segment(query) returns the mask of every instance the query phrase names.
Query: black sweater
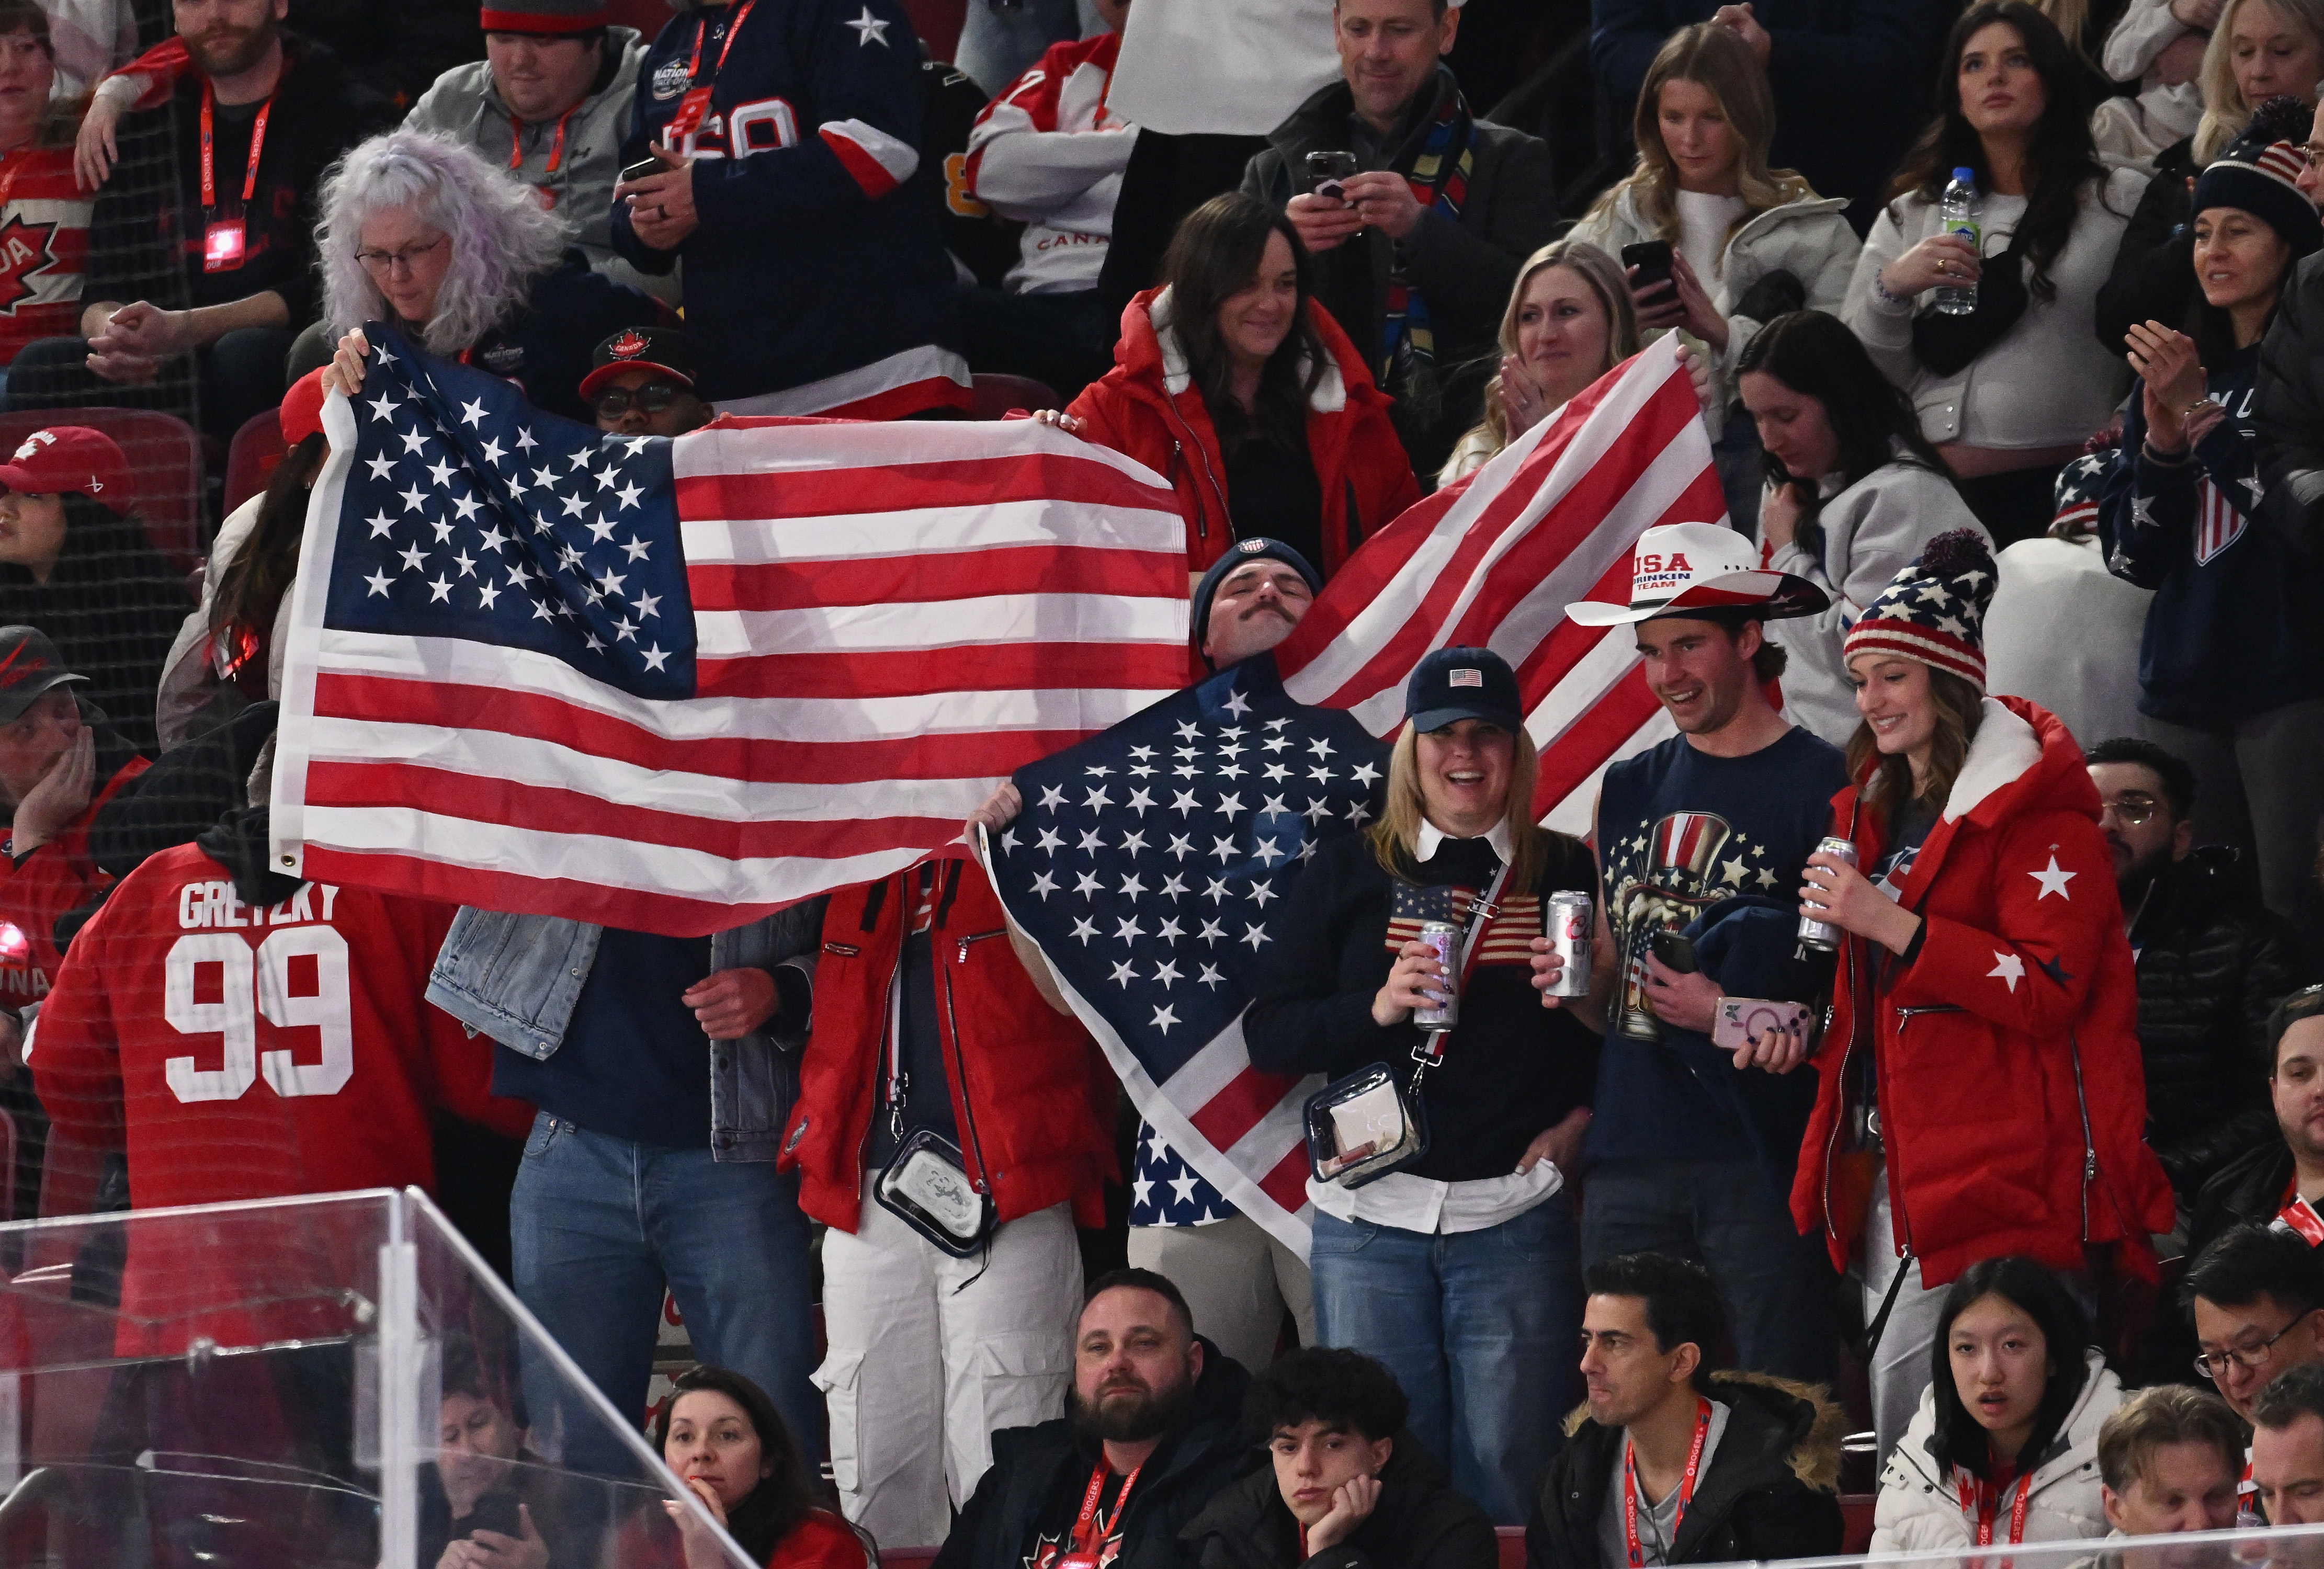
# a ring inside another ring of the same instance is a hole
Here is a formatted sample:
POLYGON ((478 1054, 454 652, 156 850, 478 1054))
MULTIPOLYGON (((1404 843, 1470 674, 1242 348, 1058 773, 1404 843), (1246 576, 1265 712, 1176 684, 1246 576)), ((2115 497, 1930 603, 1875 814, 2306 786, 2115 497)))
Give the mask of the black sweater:
POLYGON ((1272 1465, 1264 1465, 1214 1495, 1201 1515, 1180 1533, 1191 1569, 1497 1569, 1498 1546, 1494 1527, 1477 1504, 1454 1490, 1444 1468, 1408 1430, 1396 1435, 1389 1459, 1379 1474, 1380 1491, 1373 1510, 1343 1542, 1303 1556, 1301 1527, 1283 1500, 1272 1465))
MULTIPOLYGON (((1407 1084, 1420 1029, 1408 1021, 1383 1029, 1370 1019, 1371 1003, 1396 961, 1388 937, 1396 886, 1363 834, 1338 837, 1322 848, 1289 897, 1279 945, 1259 976, 1244 1028, 1253 1064, 1264 1071, 1343 1075, 1376 1061, 1387 1061, 1407 1084)), ((1459 1020, 1423 1088, 1431 1147, 1407 1171, 1445 1182, 1492 1178, 1512 1174, 1530 1140, 1592 1097, 1600 1040, 1566 1011, 1543 1008, 1526 957, 1492 963, 1493 931, 1480 937, 1480 959, 1461 996, 1459 1020)), ((1514 938, 1511 923, 1531 923, 1523 938, 1540 935, 1538 909, 1526 902, 1509 911, 1513 896, 1595 890, 1595 867, 1586 848, 1568 836, 1545 833, 1546 870, 1532 890, 1504 889, 1502 935, 1514 938)), ((1484 840, 1447 840, 1420 870, 1425 881, 1478 891, 1487 886, 1499 862, 1484 840)))

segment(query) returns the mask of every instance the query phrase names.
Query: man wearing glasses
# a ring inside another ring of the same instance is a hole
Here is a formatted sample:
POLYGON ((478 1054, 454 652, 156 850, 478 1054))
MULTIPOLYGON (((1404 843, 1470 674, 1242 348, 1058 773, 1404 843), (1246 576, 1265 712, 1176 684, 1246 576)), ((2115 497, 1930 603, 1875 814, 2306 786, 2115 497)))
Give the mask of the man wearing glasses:
POLYGON ((579 384, 580 398, 592 409, 599 429, 611 434, 675 437, 708 423, 713 412, 695 392, 695 357, 684 331, 662 328, 626 328, 600 341, 593 354, 593 368, 579 384))
MULTIPOLYGON (((2324 1361, 2324 1269, 2308 1242, 2288 1231, 2246 1224, 2228 1231, 2202 1252, 2185 1278, 2181 1295, 2191 1312, 2199 1343, 2197 1371, 2211 1382, 2238 1417, 2249 1422, 2263 1389, 2289 1369, 2324 1361)), ((2248 1513, 2253 1506, 2251 1471, 2247 1463, 2242 1481, 2241 1508, 2248 1513)))

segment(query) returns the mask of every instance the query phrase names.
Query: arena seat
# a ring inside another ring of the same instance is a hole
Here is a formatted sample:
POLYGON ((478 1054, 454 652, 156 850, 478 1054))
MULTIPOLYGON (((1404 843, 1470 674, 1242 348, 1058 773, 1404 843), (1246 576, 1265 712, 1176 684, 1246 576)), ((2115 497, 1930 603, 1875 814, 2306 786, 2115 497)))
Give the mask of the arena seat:
POLYGON ((1874 1524, 1877 1494, 1872 1493, 1841 1494, 1840 1500, 1843 1518, 1843 1539, 1841 1553, 1846 1555, 1862 1555, 1869 1552, 1874 1524))
POLYGON ((171 415, 152 411, 94 407, 0 413, 0 451, 12 453, 33 431, 59 425, 78 425, 101 430, 121 448, 131 471, 131 497, 143 513, 152 543, 178 568, 189 574, 203 563, 206 554, 201 516, 204 479, 200 438, 192 428, 171 415))
POLYGON ((226 468, 223 512, 228 515, 254 495, 263 493, 288 450, 280 426, 280 409, 263 411, 249 419, 235 434, 229 448, 226 468))
POLYGON ((1526 1559, 1525 1527, 1513 1526, 1496 1527, 1499 1569, 1525 1569, 1526 1559))
POLYGON ((882 1549, 880 1555, 881 1569, 927 1569, 937 1555, 939 1548, 936 1546, 882 1549))
POLYGON ((979 420, 1000 420, 1014 411, 1032 411, 1061 407, 1057 394, 1044 383, 1031 378, 1010 374, 980 373, 973 375, 973 400, 971 417, 979 420))

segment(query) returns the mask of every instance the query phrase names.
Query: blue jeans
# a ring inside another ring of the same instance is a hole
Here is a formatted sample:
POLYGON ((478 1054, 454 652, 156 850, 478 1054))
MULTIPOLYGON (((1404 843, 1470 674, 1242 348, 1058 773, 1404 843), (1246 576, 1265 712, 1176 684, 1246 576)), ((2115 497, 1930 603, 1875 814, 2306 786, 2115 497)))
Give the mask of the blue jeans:
POLYGON ((1311 1255, 1317 1334, 1321 1344, 1358 1348, 1392 1370, 1410 1399, 1409 1428, 1451 1469, 1454 1487, 1477 1501, 1498 1524, 1520 1525, 1529 1518, 1544 1472, 1561 1444, 1560 1417, 1572 1403, 1582 1311, 1578 1234, 1568 1197, 1559 1193, 1511 1221, 1480 1231, 1436 1235, 1315 1214, 1311 1255))
MULTIPOLYGON (((628 1422, 642 1423, 666 1282, 686 1323, 697 1361, 745 1373, 773 1398, 810 1468, 820 1460, 824 1435, 823 1404, 808 1380, 815 1365, 807 1222, 798 1206, 796 1177, 779 1177, 769 1162, 714 1162, 708 1149, 676 1149, 606 1137, 542 1112, 537 1114, 510 1201, 517 1295, 628 1422)), ((558 1381, 542 1359, 527 1357, 524 1371, 527 1400, 537 1433, 555 1412, 563 1415, 563 1462, 570 1470, 634 1475, 634 1464, 595 1416, 558 1399, 558 1381)))
POLYGON ((1657 1251, 1698 1261, 1707 1269, 1719 1286, 1729 1316, 1738 1367, 1810 1382, 1830 1383, 1836 1375, 1836 1339, 1830 1311, 1835 1279, 1819 1240, 1800 1235, 1784 1195, 1775 1192, 1757 1160, 1654 1162, 1624 1160, 1598 1163, 1589 1170, 1582 1208, 1582 1254, 1588 1263, 1634 1251, 1657 1251))

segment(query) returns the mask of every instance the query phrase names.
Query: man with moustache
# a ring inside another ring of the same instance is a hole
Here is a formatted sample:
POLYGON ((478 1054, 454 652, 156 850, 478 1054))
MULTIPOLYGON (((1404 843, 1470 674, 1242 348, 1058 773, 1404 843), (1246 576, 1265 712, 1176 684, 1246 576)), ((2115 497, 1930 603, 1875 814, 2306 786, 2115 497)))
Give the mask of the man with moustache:
POLYGON ((1239 1442, 1240 1410, 1250 1380, 1243 1370, 1196 1334, 1183 1297, 1168 1278, 1130 1268, 1101 1276, 1088 1292, 1077 1326, 1068 1414, 1035 1426, 994 1433, 991 1463, 936 1559, 934 1569, 1170 1569, 1179 1563, 1179 1534, 1218 1491, 1262 1463, 1259 1451, 1239 1442))
POLYGON ((282 29, 289 0, 177 0, 172 9, 186 69, 171 73, 177 51, 159 49, 139 64, 148 88, 134 107, 168 114, 177 183, 161 191, 115 178, 95 207, 79 336, 28 344, 11 366, 5 396, 14 410, 95 405, 168 406, 183 392, 164 395, 191 363, 204 429, 226 440, 252 415, 280 402, 290 342, 318 313, 315 194, 324 171, 350 145, 396 123, 394 106, 358 82, 331 51, 282 29))

